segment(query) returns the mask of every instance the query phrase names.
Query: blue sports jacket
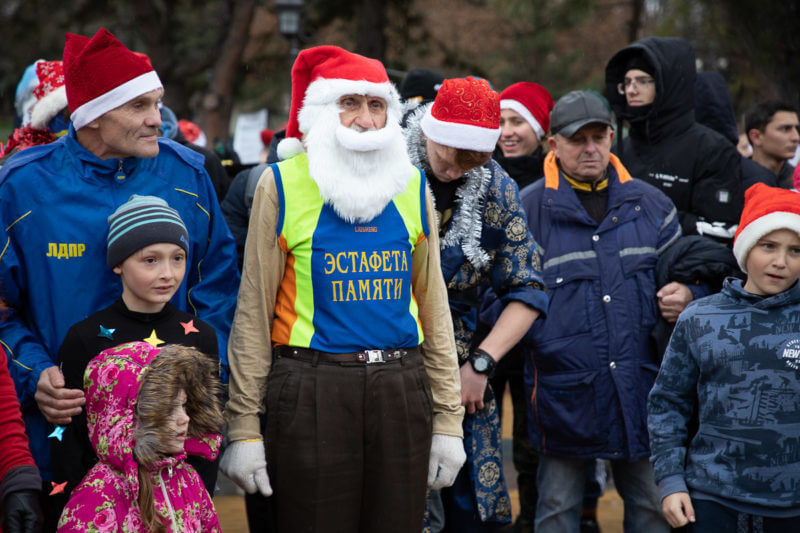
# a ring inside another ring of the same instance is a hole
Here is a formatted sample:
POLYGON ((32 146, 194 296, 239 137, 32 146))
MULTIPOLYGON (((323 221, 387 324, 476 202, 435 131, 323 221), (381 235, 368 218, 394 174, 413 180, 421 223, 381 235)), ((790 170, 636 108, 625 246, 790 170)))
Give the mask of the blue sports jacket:
POLYGON ((33 455, 46 478, 49 468, 48 435, 53 429, 38 410, 34 396, 41 371, 56 363, 58 350, 70 326, 114 302, 122 292, 120 280, 106 264, 107 217, 134 194, 159 196, 179 212, 189 232, 190 245, 185 279, 171 301, 182 310, 193 313, 214 327, 218 337, 222 379, 227 380, 227 340, 235 307, 239 279, 234 242, 223 218, 210 180, 204 168, 202 156, 168 139, 159 138, 159 154, 156 158, 99 159, 78 143, 71 125, 69 133, 53 144, 30 148, 12 157, 0 170, 0 217, 5 234, 0 245, 0 295, 11 308, 0 323, 0 341, 9 355, 9 366, 23 411, 33 455))
POLYGON ((523 341, 526 349, 525 380, 531 402, 529 409, 529 431, 533 444, 541 453, 570 458, 600 458, 637 460, 649 455, 646 415, 647 395, 656 377, 655 351, 648 337, 658 315, 654 269, 658 255, 681 235, 676 209, 666 195, 642 181, 632 179, 613 153, 608 168, 608 206, 605 218, 599 225, 589 216, 571 186, 562 175, 551 152, 545 160, 545 178, 522 190, 521 200, 533 235, 544 251, 542 271, 550 302, 547 317, 537 319, 523 341))

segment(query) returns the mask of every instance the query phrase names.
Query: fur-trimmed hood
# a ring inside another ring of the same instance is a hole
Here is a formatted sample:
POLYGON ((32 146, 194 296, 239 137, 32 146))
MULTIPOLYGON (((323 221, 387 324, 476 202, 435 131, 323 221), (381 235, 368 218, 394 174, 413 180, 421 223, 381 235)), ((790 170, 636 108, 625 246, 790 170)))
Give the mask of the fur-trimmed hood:
MULTIPOLYGON (((457 207, 445 235, 440 242, 441 249, 459 244, 469 262, 478 270, 487 265, 491 259, 489 255, 481 246, 481 239, 484 203, 493 175, 487 166, 480 166, 472 169, 466 173, 464 182, 455 192, 457 207)), ((409 112, 405 118, 404 134, 411 162, 425 172, 431 181, 436 179, 429 164, 426 146, 426 137, 422 131, 420 123, 426 112, 433 104, 432 102, 417 107, 409 112)))
POLYGON ((183 460, 188 453, 212 459, 218 454, 223 423, 219 395, 219 381, 215 373, 215 365, 211 358, 193 349, 173 344, 159 349, 144 342, 131 342, 103 351, 89 363, 84 379, 89 436, 99 459, 124 475, 132 485, 133 495, 138 492, 136 459, 151 471, 183 460), (174 456, 165 456, 159 453, 160 442, 167 438, 166 427, 173 403, 181 388, 185 389, 187 396, 186 410, 191 419, 185 444, 185 452, 174 456))

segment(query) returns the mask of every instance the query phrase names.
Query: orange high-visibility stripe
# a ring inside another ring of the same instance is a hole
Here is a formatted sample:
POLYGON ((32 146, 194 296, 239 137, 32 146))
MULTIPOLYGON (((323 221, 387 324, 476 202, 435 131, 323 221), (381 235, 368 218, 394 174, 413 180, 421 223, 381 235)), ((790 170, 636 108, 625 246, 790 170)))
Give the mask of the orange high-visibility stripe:
MULTIPOLYGON (((273 322, 272 341, 274 345, 289 345, 289 341, 291 336, 291 329, 298 319, 295 307, 297 295, 295 264, 295 258, 293 254, 289 253, 287 257, 284 274, 283 278, 279 287, 274 314, 275 318, 273 322)), ((286 241, 284 235, 278 237, 279 244, 282 249, 287 249, 286 241)))

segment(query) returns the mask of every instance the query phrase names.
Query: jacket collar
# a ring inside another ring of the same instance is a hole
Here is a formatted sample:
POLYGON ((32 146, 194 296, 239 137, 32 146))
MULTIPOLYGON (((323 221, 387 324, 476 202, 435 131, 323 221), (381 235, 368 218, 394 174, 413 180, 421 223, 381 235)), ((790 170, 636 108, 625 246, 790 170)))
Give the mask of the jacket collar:
POLYGON ((769 309, 800 303, 800 282, 796 282, 792 287, 778 294, 770 296, 761 296, 750 293, 743 288, 744 281, 734 277, 727 277, 723 285, 722 292, 730 297, 751 305, 759 309, 769 309))
POLYGON ((133 173, 140 163, 142 159, 133 157, 121 159, 116 158, 104 159, 99 158, 85 148, 78 142, 76 132, 72 123, 70 123, 69 130, 64 139, 73 163, 81 177, 107 182, 120 176, 124 179, 133 173))

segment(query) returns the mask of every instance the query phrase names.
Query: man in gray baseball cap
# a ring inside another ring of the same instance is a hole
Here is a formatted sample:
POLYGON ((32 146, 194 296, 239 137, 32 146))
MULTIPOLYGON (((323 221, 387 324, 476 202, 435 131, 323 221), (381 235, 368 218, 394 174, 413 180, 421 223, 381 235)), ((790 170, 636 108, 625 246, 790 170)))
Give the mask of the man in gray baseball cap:
POLYGON ((610 150, 614 134, 609 110, 602 97, 592 91, 574 91, 560 98, 551 114, 550 152, 544 162, 545 178, 524 189, 520 197, 533 238, 543 247, 542 270, 551 300, 546 317, 538 319, 525 336, 526 387, 532 392, 529 435, 540 456, 537 474, 538 493, 548 495, 537 502, 534 530, 538 533, 578 532, 586 469, 598 459, 610 460, 617 488, 625 503, 626 531, 665 533, 670 529, 661 512, 661 503, 649 460, 646 402, 657 371, 655 350, 647 339, 658 317, 654 268, 658 257, 681 233, 674 205, 662 192, 631 176, 610 150))

